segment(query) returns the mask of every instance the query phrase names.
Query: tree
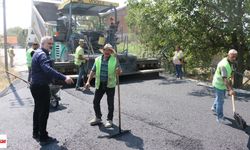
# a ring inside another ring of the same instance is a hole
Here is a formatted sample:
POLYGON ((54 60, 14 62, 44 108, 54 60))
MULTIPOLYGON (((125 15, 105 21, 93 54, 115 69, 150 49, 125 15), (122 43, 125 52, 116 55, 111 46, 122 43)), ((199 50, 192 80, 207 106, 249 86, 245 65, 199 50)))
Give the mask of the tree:
MULTIPOLYGON (((166 46, 169 47, 174 47, 174 45, 179 44, 186 49, 188 64, 189 67, 199 67, 208 68, 211 63, 211 57, 219 53, 226 53, 229 49, 233 48, 238 51, 238 64, 237 71, 243 73, 247 65, 247 57, 250 57, 249 52, 250 48, 248 44, 250 39, 249 35, 250 9, 250 0, 239 0, 235 1, 227 0, 180 0, 176 1, 170 0, 128 0, 129 14, 128 20, 129 25, 138 28, 142 43, 150 49, 156 50, 166 46)), ((235 86, 238 87, 242 85, 242 77, 237 75, 236 74, 235 86)), ((167 52, 172 53, 173 48, 167 52)))

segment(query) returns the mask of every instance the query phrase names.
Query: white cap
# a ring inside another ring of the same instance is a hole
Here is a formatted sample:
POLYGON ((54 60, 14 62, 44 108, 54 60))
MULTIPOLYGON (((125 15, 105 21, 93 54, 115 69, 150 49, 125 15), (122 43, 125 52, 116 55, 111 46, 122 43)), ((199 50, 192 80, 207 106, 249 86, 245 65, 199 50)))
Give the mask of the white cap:
POLYGON ((231 54, 238 54, 238 52, 234 49, 230 49, 228 53, 228 55, 231 54))
POLYGON ((107 45, 106 43, 103 49, 100 49, 103 54, 103 50, 110 50, 114 53, 116 53, 111 44, 107 43, 107 45))

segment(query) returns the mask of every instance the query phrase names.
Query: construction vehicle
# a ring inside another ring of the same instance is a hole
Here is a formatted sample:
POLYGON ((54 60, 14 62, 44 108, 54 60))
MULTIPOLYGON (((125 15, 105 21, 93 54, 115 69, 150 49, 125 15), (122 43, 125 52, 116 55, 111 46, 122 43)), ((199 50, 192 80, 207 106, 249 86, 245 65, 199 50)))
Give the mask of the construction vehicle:
MULTIPOLYGON (((74 78, 77 78, 77 69, 74 63, 74 52, 77 46, 79 39, 84 39, 86 42, 84 50, 85 52, 85 57, 88 57, 87 68, 89 72, 94 62, 95 58, 101 54, 99 50, 101 48, 107 43, 113 43, 113 47, 116 49, 117 37, 111 38, 115 41, 108 41, 109 33, 108 29, 105 29, 105 25, 103 22, 104 18, 102 14, 112 10, 114 14, 115 24, 118 24, 116 7, 118 7, 118 3, 109 2, 100 0, 66 0, 62 1, 58 0, 33 0, 32 11, 32 28, 36 36, 38 41, 40 41, 41 37, 46 35, 50 35, 54 37, 54 45, 50 56, 54 59, 54 68, 59 71, 74 78)), ((130 54, 126 49, 123 53, 118 53, 118 58, 123 71, 123 75, 150 73, 158 73, 163 71, 157 58, 138 59, 135 55, 130 54)))

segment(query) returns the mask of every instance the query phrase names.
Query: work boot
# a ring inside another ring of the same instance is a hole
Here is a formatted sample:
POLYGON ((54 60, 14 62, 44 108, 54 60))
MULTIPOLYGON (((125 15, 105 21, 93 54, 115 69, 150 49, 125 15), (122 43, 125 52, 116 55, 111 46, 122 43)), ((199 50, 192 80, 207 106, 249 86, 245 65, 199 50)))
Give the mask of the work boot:
POLYGON ((34 133, 33 131, 32 138, 33 138, 38 141, 40 136, 39 137, 39 133, 34 133))
POLYGON ((211 108, 211 111, 216 112, 216 109, 213 105, 211 108))
POLYGON ((48 136, 48 137, 44 139, 40 139, 40 145, 42 146, 47 145, 53 143, 58 142, 56 139, 48 136))
POLYGON ((111 128, 113 124, 111 120, 107 120, 106 124, 105 122, 105 127, 107 128, 111 128))
POLYGON ((83 91, 82 90, 80 87, 76 87, 75 90, 79 91, 83 91))
POLYGON ((224 125, 229 124, 231 123, 229 120, 225 119, 224 115, 223 117, 219 118, 216 119, 216 121, 220 124, 226 124, 224 125))
POLYGON ((97 125, 102 123, 102 119, 96 117, 91 120, 89 121, 91 122, 89 122, 91 126, 97 125))

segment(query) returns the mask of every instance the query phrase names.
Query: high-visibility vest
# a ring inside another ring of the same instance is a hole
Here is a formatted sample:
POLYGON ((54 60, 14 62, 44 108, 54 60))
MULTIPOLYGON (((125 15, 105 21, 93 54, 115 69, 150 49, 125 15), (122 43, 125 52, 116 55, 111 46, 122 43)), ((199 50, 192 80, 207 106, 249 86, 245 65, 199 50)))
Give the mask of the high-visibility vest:
POLYGON ((212 85, 216 88, 222 90, 226 90, 227 88, 225 84, 221 75, 221 67, 225 67, 227 72, 227 79, 230 80, 232 73, 232 69, 229 62, 228 62, 227 58, 225 58, 221 60, 218 64, 213 78, 212 85))
POLYGON ((79 45, 76 49, 76 51, 74 57, 75 57, 74 60, 75 65, 81 66, 80 65, 82 64, 80 63, 85 63, 85 60, 80 60, 79 57, 81 54, 83 58, 84 56, 84 51, 82 47, 80 46, 79 45))
MULTIPOLYGON (((115 57, 111 55, 108 61, 108 76, 107 87, 110 88, 114 88, 116 85, 116 59, 115 57)), ((100 56, 95 59, 96 71, 95 85, 96 89, 99 89, 100 83, 100 76, 101 68, 102 56, 100 56)))
POLYGON ((28 67, 31 67, 32 58, 31 54, 34 50, 35 49, 31 48, 27 50, 26 53, 26 62, 28 67))

